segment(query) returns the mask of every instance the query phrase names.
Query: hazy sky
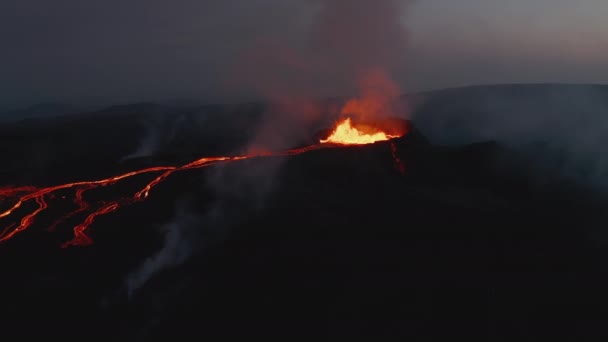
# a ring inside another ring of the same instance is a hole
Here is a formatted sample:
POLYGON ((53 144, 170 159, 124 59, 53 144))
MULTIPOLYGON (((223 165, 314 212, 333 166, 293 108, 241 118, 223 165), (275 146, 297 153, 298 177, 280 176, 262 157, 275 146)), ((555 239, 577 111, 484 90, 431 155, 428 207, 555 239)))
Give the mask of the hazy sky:
POLYGON ((410 13, 406 20, 410 31, 411 70, 412 86, 433 87, 477 83, 522 82, 585 82, 608 83, 608 24, 605 19, 608 14, 608 0, 511 0, 507 1, 491 0, 420 0, 410 8, 410 13))
MULTIPOLYGON (((249 93, 245 82, 239 87, 239 74, 250 47, 265 39, 284 51, 300 43, 310 30, 321 3, 329 3, 333 0, 117 0, 97 1, 75 0, 5 0, 0 2, 0 109, 43 101, 116 103, 134 101, 150 101, 193 96, 201 99, 236 98, 249 93)), ((401 66, 394 68, 393 77, 407 90, 413 90, 482 83, 543 82, 608 83, 608 25, 604 22, 608 11, 608 0, 411 0, 399 17, 405 28, 405 35, 392 35, 385 43, 400 52, 401 66)), ((353 32, 362 35, 359 23, 366 17, 346 13, 344 21, 352 19, 353 32)), ((392 1, 352 0, 365 8, 377 3, 392 1)), ((369 8, 363 12, 378 16, 387 14, 369 8)), ((352 48, 355 36, 346 45, 352 48)), ((290 82, 297 83, 297 72, 290 82)), ((340 92, 339 87, 330 92, 340 92)))

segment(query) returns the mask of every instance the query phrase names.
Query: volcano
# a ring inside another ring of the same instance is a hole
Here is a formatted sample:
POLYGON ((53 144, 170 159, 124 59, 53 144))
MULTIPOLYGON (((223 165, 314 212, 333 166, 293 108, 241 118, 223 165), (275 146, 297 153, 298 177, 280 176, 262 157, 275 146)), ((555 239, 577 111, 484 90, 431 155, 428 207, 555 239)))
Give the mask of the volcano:
MULTIPOLYGON (((353 123, 351 118, 345 118, 336 124, 325 139, 321 138, 316 144, 304 147, 275 152, 250 153, 245 155, 201 157, 183 165, 171 166, 156 166, 139 169, 97 180, 83 181, 75 181, 48 187, 19 186, 0 189, 0 196, 9 201, 15 201, 4 212, 0 212, 0 219, 11 219, 22 207, 30 202, 35 202, 36 206, 23 214, 19 223, 13 222, 0 231, 0 242, 4 242, 30 227, 41 213, 47 209, 49 205, 48 200, 56 197, 61 192, 74 189, 74 202, 78 207, 59 218, 48 230, 52 230, 67 218, 82 212, 89 212, 84 221, 74 227, 74 238, 63 244, 63 248, 72 245, 90 245, 92 241, 86 232, 98 216, 109 214, 123 206, 146 200, 152 189, 175 173, 195 169, 204 168, 218 164, 237 162, 250 159, 260 158, 292 156, 323 148, 370 144, 380 141, 386 141, 400 137, 407 133, 407 122, 400 120, 383 121, 360 123, 353 123), (105 200, 94 206, 84 199, 84 193, 102 187, 112 186, 124 180, 146 174, 159 174, 131 196, 117 199, 105 200)), ((396 146, 391 143, 391 150, 397 166, 402 169, 401 162, 396 154, 396 146)))
MULTIPOLYGON (((6 336, 48 336, 79 339, 155 340, 163 337, 183 340, 224 339, 248 336, 294 339, 365 337, 375 340, 433 340, 448 336, 464 336, 481 340, 540 339, 558 335, 585 340, 586 334, 601 335, 607 299, 604 293, 608 281, 602 274, 603 253, 580 228, 598 223, 603 216, 603 197, 564 180, 536 182, 536 176, 515 152, 493 141, 450 147, 434 145, 409 121, 396 119, 374 122, 350 121, 350 128, 370 137, 382 132, 387 139, 329 141, 346 121, 344 117, 312 137, 316 144, 252 156, 217 152, 231 149, 215 142, 194 152, 166 153, 118 163, 130 137, 112 118, 85 115, 43 122, 3 126, 7 155, 28 149, 15 138, 43 139, 62 134, 56 127, 67 127, 76 134, 66 135, 42 174, 27 172, 37 160, 15 161, 2 169, 5 185, 1 202, 3 212, 29 193, 84 180, 79 186, 46 192, 43 203, 35 195, 3 219, 3 237, 33 216, 32 224, 0 243, 3 332, 6 336), (180 260, 155 273, 131 294, 125 288, 125 281, 145 264, 161 249, 174 252, 167 260, 180 260), (179 203, 184 197, 188 210, 202 214, 176 236, 160 229, 180 215, 179 203), (73 227, 78 227, 93 213, 100 213, 85 231, 87 243, 58 247, 74 238, 73 227), (168 167, 143 173, 92 190, 94 182, 152 167, 168 167), (91 147, 79 144, 80 134, 91 137, 91 147), (138 195, 145 201, 119 202, 138 195), (147 187, 169 171, 173 172, 151 187, 147 187), (596 319, 580 320, 581 312, 596 319)), ((124 116, 121 127, 135 126, 134 119, 124 116)))

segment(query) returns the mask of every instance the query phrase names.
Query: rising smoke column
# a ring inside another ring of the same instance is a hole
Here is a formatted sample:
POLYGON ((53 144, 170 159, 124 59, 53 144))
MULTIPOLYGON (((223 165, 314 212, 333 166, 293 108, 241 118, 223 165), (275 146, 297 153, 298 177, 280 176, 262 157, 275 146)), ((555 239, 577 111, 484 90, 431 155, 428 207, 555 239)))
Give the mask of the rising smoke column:
POLYGON ((296 28, 288 30, 288 35, 283 34, 286 28, 277 28, 274 33, 256 38, 245 47, 234 68, 231 83, 251 89, 271 104, 252 142, 252 146, 257 149, 274 149, 287 147, 310 135, 310 125, 324 119, 327 110, 313 99, 321 97, 355 95, 339 112, 367 120, 382 116, 404 115, 404 110, 400 98, 401 90, 391 76, 400 74, 405 60, 406 34, 404 24, 404 13, 407 0, 307 0, 306 7, 294 6, 301 13, 301 18, 294 20, 296 28))
POLYGON ((390 75, 399 73, 405 58, 405 48, 406 38, 403 15, 406 1, 390 0, 371 1, 359 0, 329 0, 323 1, 317 22, 313 28, 312 43, 313 50, 321 52, 321 62, 328 74, 335 74, 336 79, 350 86, 356 86, 358 95, 347 102, 341 110, 341 115, 349 115, 364 121, 403 114, 404 109, 399 98, 401 90, 390 75))
POLYGON ((366 83, 377 78, 380 73, 385 72, 385 77, 398 72, 405 60, 405 49, 406 37, 404 23, 404 7, 407 1, 389 0, 368 1, 364 0, 327 0, 312 2, 320 4, 318 15, 312 26, 309 44, 309 48, 313 54, 312 58, 318 60, 321 66, 321 79, 336 84, 342 83, 347 87, 357 86, 360 90, 364 90, 366 83))
POLYGON ((158 116, 148 117, 143 124, 144 131, 137 146, 133 152, 121 158, 121 161, 142 157, 152 156, 172 141, 176 135, 179 127, 185 120, 184 116, 181 115, 175 118, 171 116, 158 116))

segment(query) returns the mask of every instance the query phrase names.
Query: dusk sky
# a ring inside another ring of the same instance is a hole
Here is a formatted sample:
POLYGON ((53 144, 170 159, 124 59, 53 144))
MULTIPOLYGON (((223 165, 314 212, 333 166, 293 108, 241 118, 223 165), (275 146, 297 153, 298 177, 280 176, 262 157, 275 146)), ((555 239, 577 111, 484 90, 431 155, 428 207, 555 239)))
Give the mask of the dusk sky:
MULTIPOLYGON (((241 99, 250 93, 246 82, 239 88, 234 66, 247 55, 247 48, 260 39, 296 45, 310 28, 320 4, 329 0, 203 0, 129 0, 86 1, 80 0, 9 0, 0 2, 0 110, 45 101, 59 101, 77 103, 121 103, 139 101, 157 101, 175 98, 193 98, 212 101, 241 99)), ((608 1, 602 0, 415 0, 410 1, 399 16, 405 34, 392 36, 387 44, 400 53, 400 64, 392 76, 407 91, 475 84, 529 82, 608 83, 608 25, 604 22, 608 11, 608 1)), ((365 7, 384 2, 357 0, 365 7)), ((342 88, 335 86, 327 95, 338 95, 342 88)), ((377 10, 370 15, 382 16, 384 12, 377 10)), ((295 75, 289 82, 298 83, 295 75)))

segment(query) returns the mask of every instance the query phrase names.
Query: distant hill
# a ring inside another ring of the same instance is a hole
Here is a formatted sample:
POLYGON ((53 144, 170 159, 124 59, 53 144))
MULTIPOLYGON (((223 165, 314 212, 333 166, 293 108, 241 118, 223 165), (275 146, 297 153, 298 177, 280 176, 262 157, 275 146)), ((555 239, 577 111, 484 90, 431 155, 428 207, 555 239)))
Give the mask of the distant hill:
POLYGON ((75 114, 82 111, 82 108, 77 107, 70 104, 55 102, 49 102, 47 103, 41 103, 25 108, 8 111, 0 112, 0 122, 14 121, 26 119, 31 119, 55 117, 64 115, 75 114))
POLYGON ((520 150, 529 157, 531 162, 539 166, 542 174, 548 171, 554 171, 586 183, 608 186, 608 160, 603 149, 608 145, 608 85, 576 85, 542 84, 534 85, 514 84, 510 85, 476 86, 448 89, 418 94, 412 97, 415 101, 411 115, 418 128, 434 143, 446 145, 457 145, 494 140, 520 150))
MULTIPOLYGON (((608 85, 530 84, 509 84, 460 87, 404 95, 411 111, 402 115, 412 120, 420 131, 434 143, 442 145, 459 145, 493 140, 524 151, 531 161, 541 166, 541 170, 551 170, 587 182, 608 185, 608 158, 604 157, 603 148, 608 145, 608 85)), ((167 155, 178 152, 190 154, 202 147, 217 146, 216 152, 227 152, 216 143, 224 139, 223 147, 230 146, 229 150, 237 149, 247 142, 267 110, 268 103, 253 103, 202 105, 193 101, 179 100, 172 103, 148 102, 110 106, 102 109, 85 111, 67 104, 47 103, 0 114, 0 122, 5 122, 0 131, 15 137, 33 129, 57 132, 67 132, 71 135, 87 135, 91 149, 94 141, 102 146, 116 134, 121 134, 126 150, 137 155, 141 149, 167 155), (99 132, 95 140, 87 126, 99 127, 113 127, 112 131, 99 132), (16 121, 27 119, 22 126, 16 121)), ((335 113, 343 99, 332 98, 318 103, 330 113, 335 113)))
POLYGON ((567 134, 586 128, 585 125, 600 126, 608 126, 608 85, 528 84, 509 84, 503 85, 473 86, 432 91, 413 95, 416 103, 413 113, 413 118, 419 127, 434 141, 445 144, 464 143, 494 139, 516 142, 533 135, 536 139, 552 138, 557 133, 567 134))

